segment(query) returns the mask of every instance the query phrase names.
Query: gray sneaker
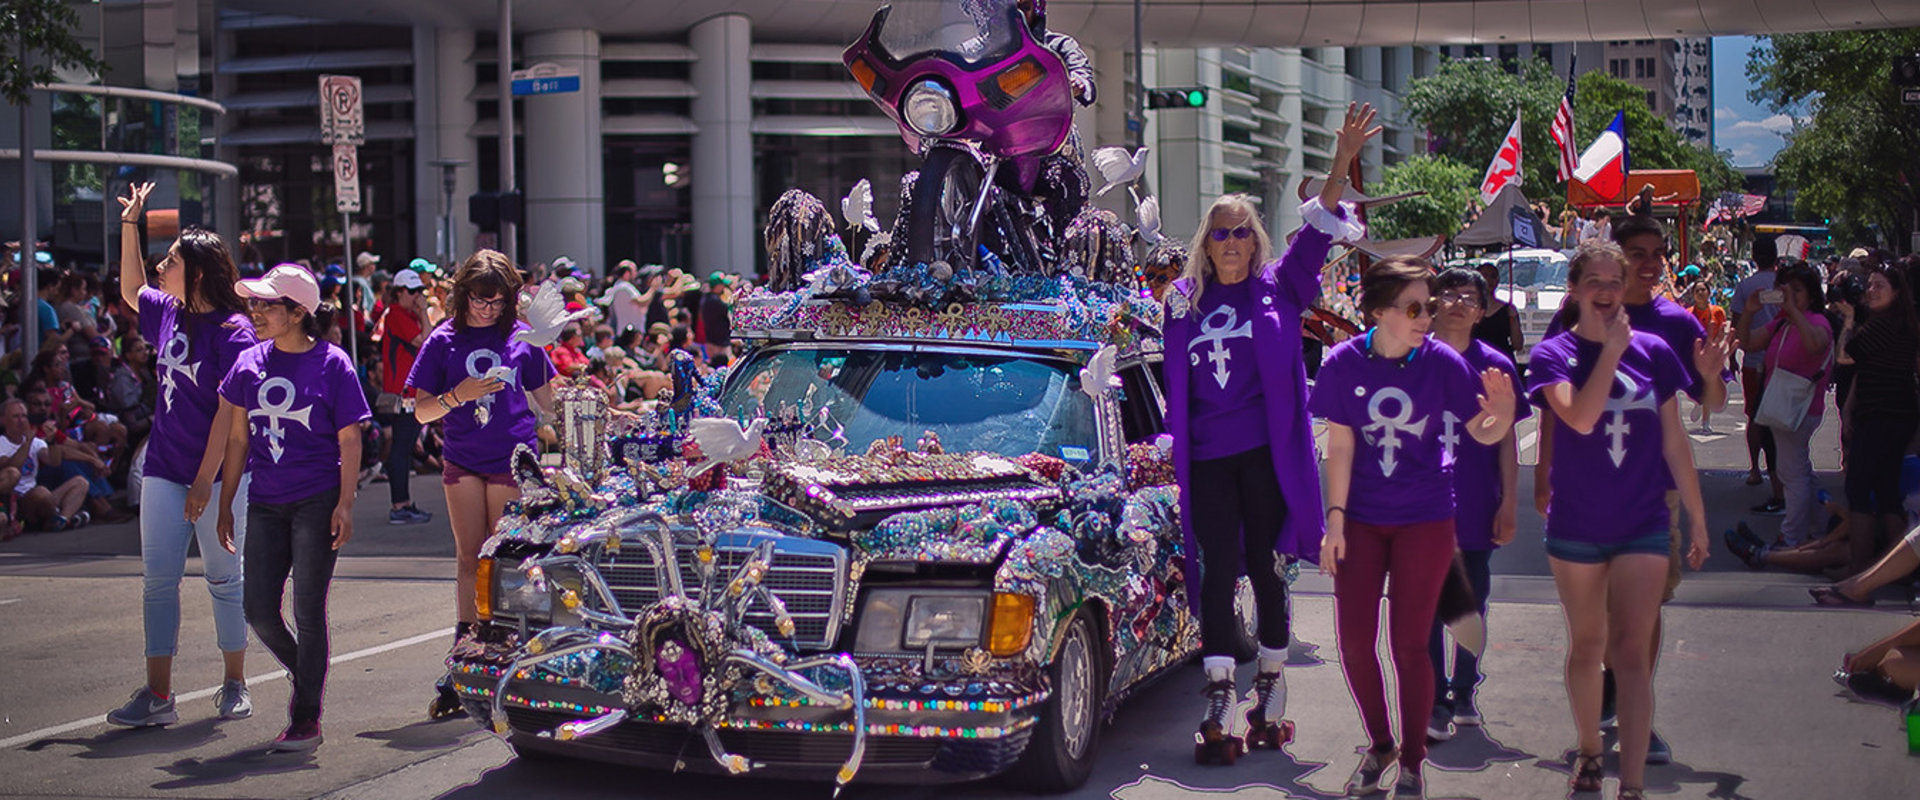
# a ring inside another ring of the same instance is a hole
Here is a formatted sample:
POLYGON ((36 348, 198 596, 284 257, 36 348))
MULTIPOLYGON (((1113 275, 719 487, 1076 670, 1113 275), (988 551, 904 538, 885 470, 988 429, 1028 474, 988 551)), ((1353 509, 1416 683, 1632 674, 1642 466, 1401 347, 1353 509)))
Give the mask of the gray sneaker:
POLYGON ((236 720, 249 718, 253 711, 249 690, 243 680, 226 680, 216 694, 216 703, 219 718, 225 720, 236 720))
POLYGON ((134 692, 126 704, 108 713, 107 720, 111 724, 130 727, 162 726, 172 724, 180 720, 172 698, 163 699, 144 686, 134 692))

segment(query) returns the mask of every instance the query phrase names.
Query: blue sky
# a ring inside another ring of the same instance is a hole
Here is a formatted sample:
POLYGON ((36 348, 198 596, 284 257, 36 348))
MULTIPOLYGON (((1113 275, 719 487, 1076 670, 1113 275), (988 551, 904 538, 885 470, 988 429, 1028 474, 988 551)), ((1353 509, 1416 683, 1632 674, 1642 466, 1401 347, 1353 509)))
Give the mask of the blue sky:
POLYGON ((1745 74, 1748 53, 1755 43, 1753 37, 1717 37, 1713 43, 1713 74, 1715 107, 1714 123, 1716 148, 1732 152, 1735 167, 1765 166, 1785 144, 1781 134, 1791 129, 1794 120, 1786 114, 1776 114, 1750 101, 1746 96, 1750 85, 1745 74))

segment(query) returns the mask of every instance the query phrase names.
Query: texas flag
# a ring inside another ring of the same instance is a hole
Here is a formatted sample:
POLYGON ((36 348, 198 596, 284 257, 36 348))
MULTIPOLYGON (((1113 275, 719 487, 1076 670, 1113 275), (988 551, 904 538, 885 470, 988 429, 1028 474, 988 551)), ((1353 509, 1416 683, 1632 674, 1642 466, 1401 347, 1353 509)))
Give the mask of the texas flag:
POLYGON ((1630 170, 1630 159, 1625 129, 1624 112, 1617 112, 1615 118, 1599 138, 1581 154, 1573 178, 1585 184, 1602 198, 1622 198, 1627 176, 1630 170))
POLYGON ((1510 184, 1518 185, 1521 181, 1520 170, 1522 149, 1521 144, 1521 118, 1516 114, 1516 119, 1490 163, 1480 186, 1481 206, 1490 206, 1503 188, 1510 184))

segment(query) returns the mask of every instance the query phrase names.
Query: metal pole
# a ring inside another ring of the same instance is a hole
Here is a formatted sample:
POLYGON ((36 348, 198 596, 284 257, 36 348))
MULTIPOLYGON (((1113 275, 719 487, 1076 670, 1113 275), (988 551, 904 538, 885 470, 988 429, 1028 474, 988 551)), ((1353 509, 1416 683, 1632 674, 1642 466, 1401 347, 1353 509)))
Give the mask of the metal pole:
MULTIPOLYGON (((512 0, 498 0, 498 78, 500 134, 499 141, 500 191, 507 192, 514 189, 517 181, 515 159, 515 119, 512 90, 512 0)), ((513 265, 518 265, 515 224, 503 220, 500 225, 500 239, 501 251, 513 265)))
POLYGON ((343 292, 346 296, 347 325, 349 350, 354 364, 359 364, 357 345, 360 333, 359 326, 354 314, 356 307, 355 288, 352 282, 353 274, 357 266, 354 260, 351 245, 351 212, 342 211, 343 269, 348 271, 348 284, 343 292))
POLYGON ((1145 105, 1146 92, 1143 52, 1143 0, 1133 0, 1133 54, 1135 86, 1131 114, 1134 125, 1133 145, 1136 150, 1144 145, 1145 105))
MULTIPOLYGON (((38 319, 38 305, 37 265, 35 259, 37 222, 36 218, 35 164, 32 131, 32 95, 30 91, 27 102, 18 107, 19 119, 22 211, 21 246, 17 254, 23 279, 22 310, 21 318, 25 360, 22 364, 22 376, 26 366, 39 351, 41 343, 38 319)), ((23 64, 28 62, 30 55, 23 32, 20 42, 20 58, 23 64)))

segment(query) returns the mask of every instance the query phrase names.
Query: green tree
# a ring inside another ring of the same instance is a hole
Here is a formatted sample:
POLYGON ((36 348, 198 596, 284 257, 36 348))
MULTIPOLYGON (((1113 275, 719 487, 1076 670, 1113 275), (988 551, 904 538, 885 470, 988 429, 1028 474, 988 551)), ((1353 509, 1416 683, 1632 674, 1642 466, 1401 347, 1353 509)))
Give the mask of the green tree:
POLYGON ((1378 196, 1418 191, 1428 194, 1381 206, 1369 213, 1370 239, 1386 240, 1441 235, 1450 237, 1459 231, 1470 204, 1477 198, 1477 183, 1480 173, 1474 168, 1444 156, 1422 155, 1385 168, 1379 182, 1368 187, 1368 193, 1378 196))
MULTIPOLYGON (((1548 131, 1567 84, 1544 60, 1534 59, 1520 65, 1515 74, 1488 60, 1455 60, 1444 63, 1434 74, 1411 83, 1403 106, 1411 119, 1429 130, 1434 151, 1482 171, 1500 144, 1518 107, 1522 114, 1523 189, 1531 200, 1548 200, 1556 207, 1565 201, 1565 184, 1557 180, 1558 154, 1548 131)), ((1741 177, 1726 154, 1691 146, 1646 105, 1645 90, 1597 70, 1579 76, 1575 100, 1576 147, 1583 148, 1613 120, 1615 112, 1624 110, 1633 168, 1640 169, 1694 169, 1700 178, 1704 197, 1739 188, 1741 177)))
POLYGON ((6 0, 0 7, 0 94, 11 104, 19 106, 27 104, 34 85, 55 82, 55 66, 86 70, 97 74, 105 70, 105 64, 73 34, 80 21, 74 6, 65 0, 6 0))
POLYGON ((1750 53, 1746 74, 1754 86, 1748 96, 1778 113, 1806 115, 1773 162, 1778 183, 1797 189, 1795 216, 1803 220, 1833 219, 1835 234, 1849 241, 1864 241, 1875 226, 1897 247, 1904 247, 1913 231, 1914 214, 1920 210, 1920 190, 1912 182, 1920 177, 1920 107, 1903 105, 1891 78, 1892 57, 1920 52, 1920 28, 1764 36, 1750 53))

